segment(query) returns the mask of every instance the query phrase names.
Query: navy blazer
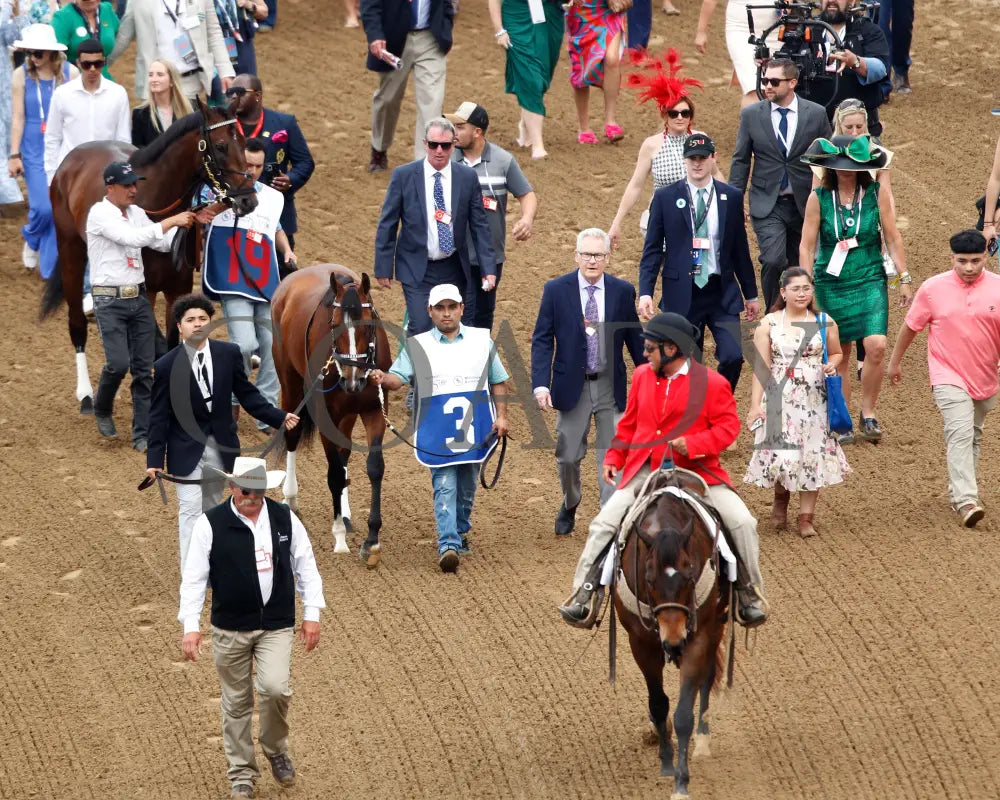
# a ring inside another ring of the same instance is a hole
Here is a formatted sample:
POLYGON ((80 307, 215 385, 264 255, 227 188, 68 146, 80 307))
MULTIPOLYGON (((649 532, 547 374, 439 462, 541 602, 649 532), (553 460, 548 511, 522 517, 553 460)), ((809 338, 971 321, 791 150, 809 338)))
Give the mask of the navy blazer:
MULTIPOLYGON (((427 265, 427 236, 428 222, 424 168, 425 158, 394 168, 386 193, 376 233, 374 270, 376 278, 395 278, 405 285, 418 286, 423 279, 427 265)), ((479 181, 475 169, 451 161, 451 209, 454 244, 467 281, 473 280, 466 236, 470 234, 483 275, 496 275, 495 260, 488 220, 483 205, 479 181)))
MULTIPOLYGON (((378 40, 385 40, 387 51, 401 58, 411 24, 410 9, 410 0, 361 0, 360 15, 368 44, 378 40)), ((452 44, 452 32, 454 13, 452 0, 430 0, 430 8, 428 28, 445 55, 450 51, 452 44)), ((392 69, 387 63, 374 57, 369 50, 365 67, 370 70, 386 72, 392 69)))
POLYGON ((295 205, 295 194, 310 178, 315 168, 315 164, 307 143, 294 115, 263 108, 264 120, 259 137, 266 142, 265 163, 277 163, 290 180, 292 188, 282 193, 284 197, 284 206, 280 219, 280 224, 285 233, 294 235, 297 231, 297 215, 295 205), (287 142, 273 142, 271 137, 277 132, 284 130, 287 134, 287 142))
MULTIPOLYGON (((570 273, 546 282, 532 339, 531 356, 532 388, 549 387, 554 408, 561 411, 569 411, 575 407, 582 393, 586 368, 587 346, 577 269, 570 273)), ((605 321, 603 351, 612 361, 615 404, 620 412, 626 408, 627 374, 622 347, 627 347, 634 365, 638 366, 647 360, 643 354, 641 328, 636 311, 636 292, 631 283, 605 273, 605 321), (613 335, 610 342, 607 337, 609 332, 613 335)))
POLYGON ((208 409, 183 348, 184 344, 179 344, 155 362, 148 435, 147 468, 165 469, 171 474, 181 476, 190 474, 196 468, 204 450, 204 441, 210 434, 218 444, 225 469, 231 471, 239 449, 236 423, 232 415, 231 399, 234 393, 244 408, 257 419, 275 428, 282 426, 287 413, 270 404, 247 378, 241 351, 237 345, 225 341, 208 340, 212 362, 212 410, 208 409), (189 429, 198 428, 192 433, 185 429, 185 423, 189 429))
MULTIPOLYGON (((686 185, 686 178, 656 190, 651 204, 648 225, 640 267, 640 295, 654 296, 656 280, 662 268, 662 285, 661 310, 687 315, 691 304, 693 281, 692 248, 693 224, 686 185), (677 205, 683 199, 683 208, 677 205)), ((720 253, 716 253, 722 281, 722 310, 737 316, 744 310, 744 300, 755 300, 758 295, 755 271, 752 263, 746 230, 743 195, 736 187, 714 179, 715 199, 718 209, 721 244, 720 253)))

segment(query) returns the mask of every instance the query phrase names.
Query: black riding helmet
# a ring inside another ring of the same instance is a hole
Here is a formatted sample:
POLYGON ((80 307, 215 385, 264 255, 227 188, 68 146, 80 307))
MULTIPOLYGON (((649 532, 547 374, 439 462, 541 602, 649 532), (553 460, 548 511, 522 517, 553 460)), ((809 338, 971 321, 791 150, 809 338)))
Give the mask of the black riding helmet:
POLYGON ((697 345, 698 330, 683 316, 674 312, 661 312, 651 318, 647 323, 641 335, 645 339, 659 344, 659 348, 661 363, 661 369, 667 364, 677 359, 689 357, 695 352, 697 345), (667 356, 662 346, 667 343, 673 344, 677 349, 677 353, 672 356, 667 356))

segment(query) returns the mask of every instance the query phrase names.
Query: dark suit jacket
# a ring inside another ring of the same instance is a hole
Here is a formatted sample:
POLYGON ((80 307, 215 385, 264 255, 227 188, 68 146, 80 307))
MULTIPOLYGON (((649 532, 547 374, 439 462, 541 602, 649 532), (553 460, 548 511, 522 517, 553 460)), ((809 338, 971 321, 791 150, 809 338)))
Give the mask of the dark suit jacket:
MULTIPOLYGON (((578 403, 583 387, 586 368, 587 345, 581 305, 578 270, 545 283, 532 341, 531 356, 532 388, 549 387, 553 405, 559 411, 569 411, 578 403)), ((642 347, 641 326, 637 317, 635 288, 630 283, 605 273, 605 318, 603 350, 605 357, 612 359, 615 402, 619 411, 624 411, 626 403, 627 374, 622 347, 627 347, 635 366, 646 362, 642 347)))
POLYGON ((147 146, 161 133, 154 125, 152 118, 154 111, 152 105, 145 105, 132 109, 132 115, 131 134, 132 144, 139 148, 147 146))
MULTIPOLYGON (((386 193, 376 233, 374 270, 377 278, 395 278, 405 285, 417 286, 422 281, 427 265, 427 234, 428 222, 424 168, 425 159, 421 159, 397 167, 393 172, 386 193)), ((455 248, 467 280, 472 278, 466 235, 471 235, 482 275, 494 275, 496 271, 490 232, 477 174, 472 168, 452 162, 451 209, 455 248)))
MULTIPOLYGON (((361 0, 361 18, 369 46, 373 41, 384 40, 388 51, 401 58, 411 23, 410 10, 410 0, 361 0)), ((454 13, 452 0, 430 0, 429 29, 445 55, 450 51, 452 44, 452 32, 454 13)), ((367 69, 382 72, 393 69, 386 63, 374 57, 369 51, 366 64, 367 69)))
MULTIPOLYGON (((888 75, 880 81, 873 84, 863 85, 859 82, 856 71, 845 68, 840 76, 835 97, 827 106, 830 118, 839 103, 845 99, 856 98, 864 102, 868 115, 868 131, 874 136, 880 136, 882 132, 882 125, 879 119, 878 110, 884 99, 882 85, 890 81, 888 75)), ((844 36, 844 47, 860 57, 876 58, 883 62, 887 71, 891 68, 890 48, 884 31, 866 16, 856 16, 847 24, 844 36)), ((822 97, 824 103, 827 97, 822 97)))
MULTIPOLYGON (((686 179, 660 188, 653 195, 640 268, 639 295, 654 296, 656 279, 663 267, 661 309, 686 315, 690 308, 693 284, 692 267, 692 251, 693 227, 686 189, 686 179), (679 209, 677 202, 683 198, 685 207, 679 209)), ((748 243, 742 193, 734 186, 714 180, 715 196, 718 210, 721 247, 716 255, 721 274, 723 310, 737 316, 743 309, 743 301, 756 299, 758 295, 756 280, 748 243)))
POLYGON ((750 183, 749 202, 751 216, 760 219, 771 213, 779 195, 782 175, 787 170, 791 187, 800 213, 804 215, 805 207, 811 189, 812 173, 809 166, 799 161, 800 157, 816 138, 830 138, 831 126, 825 110, 822 106, 800 97, 798 101, 798 117, 794 136, 788 156, 773 130, 771 102, 766 100, 747 106, 741 112, 735 151, 730 165, 729 182, 745 194, 748 178, 750 183), (751 156, 753 160, 751 175, 751 156))
POLYGON ((165 468, 172 475, 188 475, 195 469, 204 450, 204 439, 211 434, 219 446, 223 463, 227 471, 231 471, 239 446, 236 422, 232 418, 231 399, 234 393, 244 408, 257 419, 275 428, 282 426, 286 413, 268 403, 247 377, 239 346, 228 342, 209 340, 212 363, 212 410, 208 410, 181 343, 155 362, 148 437, 147 468, 165 468), (188 428, 200 431, 200 437, 185 430, 185 423, 188 428))
POLYGON ((277 163, 281 168, 282 173, 286 174, 291 182, 291 188, 283 194, 285 201, 280 220, 281 225, 286 234, 295 234, 297 230, 297 215, 295 205, 295 192, 308 181, 314 170, 315 164, 308 146, 294 115, 263 108, 264 120, 259 137, 267 143, 267 151, 265 155, 265 163, 277 163), (272 141, 273 134, 283 130, 287 132, 287 141, 279 142, 272 141))

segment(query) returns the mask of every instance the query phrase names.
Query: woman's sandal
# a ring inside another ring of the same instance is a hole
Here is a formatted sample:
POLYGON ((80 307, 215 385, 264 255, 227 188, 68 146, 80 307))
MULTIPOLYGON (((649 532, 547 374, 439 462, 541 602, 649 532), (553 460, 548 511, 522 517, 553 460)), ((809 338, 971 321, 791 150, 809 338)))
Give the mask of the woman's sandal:
POLYGON ((595 144, 599 142, 595 134, 591 131, 585 131, 578 134, 578 144, 595 144))
POLYGON ((605 135, 609 143, 613 143, 621 140, 625 137, 625 132, 623 128, 616 124, 614 125, 605 125, 605 135))

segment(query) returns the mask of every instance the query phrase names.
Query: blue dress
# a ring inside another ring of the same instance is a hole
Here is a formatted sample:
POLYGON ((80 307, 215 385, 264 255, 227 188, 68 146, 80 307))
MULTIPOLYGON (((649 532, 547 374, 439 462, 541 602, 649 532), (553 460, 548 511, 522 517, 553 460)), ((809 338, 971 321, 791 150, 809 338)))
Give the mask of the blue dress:
MULTIPOLYGON (((48 113, 55 81, 34 79, 29 76, 25 65, 24 115, 25 121, 21 144, 22 161, 28 193, 29 210, 27 223, 22 229, 22 234, 30 249, 40 252, 39 269, 42 278, 47 279, 51 274, 57 261, 57 248, 55 231, 44 164, 44 136, 42 124, 48 113)), ((63 62, 63 81, 69 81, 69 64, 63 62)))

